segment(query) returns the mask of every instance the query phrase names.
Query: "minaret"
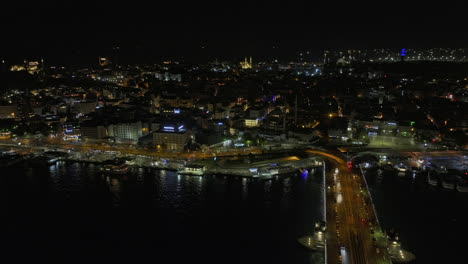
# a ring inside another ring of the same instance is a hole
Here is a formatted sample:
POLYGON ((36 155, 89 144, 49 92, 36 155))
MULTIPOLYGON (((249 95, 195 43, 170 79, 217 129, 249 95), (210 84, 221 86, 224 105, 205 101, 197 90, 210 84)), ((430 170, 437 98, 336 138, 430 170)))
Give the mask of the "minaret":
POLYGON ((41 58, 41 74, 44 79, 45 76, 45 63, 43 58, 41 58))
POLYGON ((297 123, 297 111, 298 101, 297 94, 296 92, 295 101, 295 107, 294 120, 296 126, 297 123))
POLYGON ((283 116, 283 134, 286 134, 286 113, 282 112, 283 116))

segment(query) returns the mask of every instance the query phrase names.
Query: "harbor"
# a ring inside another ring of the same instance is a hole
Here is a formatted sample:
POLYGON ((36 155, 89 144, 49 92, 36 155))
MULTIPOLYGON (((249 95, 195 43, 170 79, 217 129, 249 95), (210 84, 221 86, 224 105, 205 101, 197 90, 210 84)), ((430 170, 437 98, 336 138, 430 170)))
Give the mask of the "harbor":
POLYGON ((313 220, 321 218, 322 189, 320 169, 304 177, 298 174, 266 180, 254 180, 254 178, 208 175, 203 176, 179 175, 176 171, 130 165, 127 174, 102 173, 100 163, 57 161, 55 165, 32 168, 21 166, 8 167, 2 175, 1 193, 6 196, 11 207, 7 207, 7 223, 12 228, 2 231, 2 238, 10 241, 3 249, 20 261, 25 259, 16 246, 21 243, 21 250, 27 250, 44 259, 61 262, 85 261, 88 256, 80 252, 97 252, 92 256, 97 260, 116 262, 121 261, 121 252, 111 247, 116 244, 125 245, 125 254, 138 263, 154 256, 154 248, 162 248, 169 243, 170 249, 158 251, 158 257, 164 259, 172 258, 175 263, 190 262, 194 256, 201 257, 208 248, 216 252, 206 258, 209 264, 221 261, 234 264, 243 261, 249 263, 303 263, 309 261, 321 263, 322 254, 305 250, 295 242, 298 237, 311 231, 313 220), (80 237, 80 241, 69 241, 67 237, 80 237), (52 248, 57 253, 45 256, 42 252, 50 252, 52 248), (239 253, 225 261, 234 250, 239 253), (29 241, 20 241, 26 235, 30 237, 29 241))

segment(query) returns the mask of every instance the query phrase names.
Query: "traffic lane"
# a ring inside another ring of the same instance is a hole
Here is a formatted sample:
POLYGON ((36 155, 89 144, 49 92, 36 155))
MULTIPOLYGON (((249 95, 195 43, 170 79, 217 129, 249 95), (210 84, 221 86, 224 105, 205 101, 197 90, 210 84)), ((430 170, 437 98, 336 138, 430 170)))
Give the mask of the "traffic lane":
MULTIPOLYGON (((363 246, 363 244, 367 244, 369 240, 365 233, 366 228, 356 226, 355 223, 360 223, 360 219, 356 219, 354 212, 359 212, 359 205, 356 210, 356 204, 353 204, 352 199, 353 193, 359 193, 359 185, 354 185, 349 181, 353 178, 351 172, 349 172, 345 162, 343 161, 338 163, 339 159, 329 159, 334 166, 339 168, 341 174, 340 177, 341 184, 343 188, 342 192, 344 200, 339 204, 338 219, 340 223, 339 227, 340 233, 340 239, 343 245, 348 246, 348 251, 353 259, 366 263, 368 257, 372 259, 371 263, 377 263, 377 260, 373 260, 372 254, 368 252, 361 252, 364 251, 371 251, 372 249, 368 246, 363 246), (356 228, 358 237, 353 243, 348 231, 354 228, 356 228)), ((327 173, 327 181, 333 181, 332 173, 327 173)))
POLYGON ((335 195, 333 187, 332 165, 326 167, 327 169, 325 172, 326 177, 325 178, 325 185, 327 189, 326 192, 326 208, 327 223, 326 221, 327 229, 327 241, 326 245, 327 251, 327 259, 328 263, 339 263, 338 258, 339 256, 334 249, 338 247, 338 242, 337 229, 338 231, 337 223, 335 218, 336 214, 334 210, 336 204, 335 201, 335 195), (330 187, 330 189, 327 188, 330 187))
MULTIPOLYGON (((375 263, 391 263, 386 250, 384 247, 377 246, 374 241, 374 235, 371 231, 372 228, 375 231, 380 228, 377 221, 375 212, 370 199, 370 194, 364 187, 364 193, 360 194, 360 199, 365 213, 365 217, 366 221, 362 224, 367 232, 362 232, 361 236, 367 249, 366 251, 369 256, 367 257, 375 263), (379 249, 379 252, 376 250, 379 249)), ((363 179, 364 175, 358 173, 356 179, 355 189, 359 189, 361 185, 365 184, 363 179)))
POLYGON ((359 263, 366 263, 368 259, 373 259, 372 249, 373 248, 369 247, 371 239, 366 233, 367 228, 366 224, 361 222, 362 216, 360 213, 363 209, 361 209, 362 205, 359 201, 358 197, 359 193, 359 186, 354 179, 351 173, 346 173, 342 180, 344 185, 348 187, 344 190, 346 201, 345 206, 348 212, 348 223, 351 223, 350 229, 353 235, 350 240, 352 251, 357 253, 351 255, 353 255, 354 262, 359 263), (357 230, 358 232, 353 232, 357 230))
MULTIPOLYGON (((338 223, 337 228, 338 232, 337 235, 338 245, 333 246, 329 245, 333 252, 337 252, 336 257, 340 254, 340 250, 339 246, 344 245, 348 252, 355 251, 355 249, 349 244, 350 238, 348 234, 349 233, 350 221, 353 219, 349 217, 350 213, 350 207, 347 203, 349 199, 348 198, 344 198, 341 200, 336 199, 336 195, 334 195, 333 204, 337 205, 338 211, 336 215, 336 219, 338 219, 338 223), (341 202, 334 202, 339 201, 341 202)), ((331 172, 327 174, 327 178, 328 182, 333 181, 333 169, 331 172)), ((347 190, 343 190, 346 196, 347 190)), ((342 175, 339 175, 338 178, 341 179, 342 175)), ((349 253, 348 255, 349 259, 351 257, 349 253)), ((332 257, 331 259, 335 260, 336 258, 332 257)), ((330 255, 335 255, 334 253, 330 255)), ((343 170, 343 166, 341 169, 343 170)))
POLYGON ((352 242, 352 238, 350 234, 354 225, 355 225, 355 220, 353 204, 351 202, 351 194, 352 190, 349 186, 349 174, 346 170, 348 169, 340 165, 341 169, 341 174, 339 177, 341 183, 342 181, 342 187, 341 194, 343 195, 343 199, 338 205, 339 209, 338 216, 340 223, 341 237, 341 241, 347 251, 352 263, 357 263, 354 261, 360 257, 355 255, 355 254, 361 250, 352 242))

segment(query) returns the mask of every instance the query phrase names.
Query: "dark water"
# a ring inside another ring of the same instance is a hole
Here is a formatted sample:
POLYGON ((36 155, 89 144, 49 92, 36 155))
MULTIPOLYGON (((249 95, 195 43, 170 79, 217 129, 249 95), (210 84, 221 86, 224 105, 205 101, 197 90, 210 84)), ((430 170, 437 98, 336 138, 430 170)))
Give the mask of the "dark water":
POLYGON ((135 169, 127 176, 105 176, 98 172, 98 166, 73 163, 59 163, 49 168, 11 168, 1 171, 0 178, 1 208, 4 222, 0 234, 2 263, 49 263, 53 261, 64 263, 87 263, 101 261, 105 263, 196 263, 320 263, 320 254, 308 252, 295 241, 298 237, 312 233, 314 221, 322 219, 322 207, 321 172, 304 178, 299 175, 270 181, 254 181, 217 177, 202 177, 179 176, 174 172, 145 169, 135 169))
POLYGON ((376 180, 375 173, 370 172, 367 177, 380 221, 385 229, 395 228, 399 233, 403 247, 416 255, 416 260, 412 263, 466 263, 466 249, 468 233, 468 193, 457 193, 451 190, 430 187, 417 176, 415 182, 411 178, 401 178, 388 173, 381 182, 376 180))

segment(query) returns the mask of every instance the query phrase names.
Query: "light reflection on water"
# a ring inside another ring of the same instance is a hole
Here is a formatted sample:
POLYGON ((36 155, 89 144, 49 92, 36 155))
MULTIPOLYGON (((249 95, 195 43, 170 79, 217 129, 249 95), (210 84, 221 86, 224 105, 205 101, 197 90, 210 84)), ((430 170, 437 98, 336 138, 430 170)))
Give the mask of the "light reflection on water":
POLYGON ((120 204, 120 195, 121 189, 120 180, 116 178, 112 178, 108 176, 106 177, 109 178, 109 189, 112 196, 112 203, 113 207, 118 207, 120 204))
POLYGON ((430 232, 430 241, 455 241, 460 237, 466 237, 468 232, 464 225, 468 220, 468 215, 464 212, 468 211, 468 195, 464 193, 459 193, 449 190, 432 186, 425 182, 423 174, 410 174, 401 178, 397 173, 385 172, 380 172, 375 169, 367 171, 366 176, 380 223, 385 230, 396 229, 399 233, 399 237, 403 247, 416 255, 415 263, 456 263, 464 259, 463 254, 459 254, 465 247, 463 243, 427 243, 427 236, 421 235, 430 232))
MULTIPOLYGON (((254 257, 244 263, 261 263, 265 259, 272 263, 317 263, 318 256, 298 246, 296 242, 296 238, 312 233, 313 222, 322 217, 322 197, 320 177, 308 177, 304 179, 297 175, 289 177, 280 177, 270 180, 262 180, 221 176, 195 176, 179 175, 175 172, 150 169, 132 168, 128 174, 122 175, 103 174, 100 170, 100 165, 71 163, 61 163, 54 166, 38 169, 23 169, 29 185, 34 183, 29 177, 35 178, 42 177, 46 185, 45 191, 46 201, 42 206, 51 208, 56 213, 66 207, 73 216, 68 221, 92 233, 108 236, 129 248, 135 246, 114 233, 123 232, 151 237, 151 242, 138 242, 151 248, 158 248, 151 243, 160 243, 164 246, 173 237, 183 234, 194 248, 212 248, 219 245, 218 251, 228 250, 238 252, 247 259, 254 257), (95 224, 108 221, 115 222, 115 229, 110 233, 95 224), (90 216, 90 225, 83 224, 81 217, 90 216), (74 203, 62 203, 63 200, 72 200, 74 203), (88 214, 90 209, 94 210, 94 214, 88 214), (136 227, 145 231, 135 231, 136 227), (117 212, 116 218, 112 212, 117 212)), ((175 249, 181 247, 189 251, 189 246, 169 243, 168 247, 175 249)))

